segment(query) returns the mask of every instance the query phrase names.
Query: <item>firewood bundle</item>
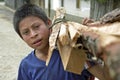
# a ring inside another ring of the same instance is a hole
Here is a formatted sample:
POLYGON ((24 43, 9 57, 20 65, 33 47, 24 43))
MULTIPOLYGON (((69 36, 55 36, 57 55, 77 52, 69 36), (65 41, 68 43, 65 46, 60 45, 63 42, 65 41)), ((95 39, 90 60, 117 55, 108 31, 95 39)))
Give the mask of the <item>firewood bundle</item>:
MULTIPOLYGON (((103 60, 112 71, 112 75, 115 75, 116 73, 114 67, 111 67, 111 63, 112 63, 110 60, 114 61, 112 62, 120 61, 120 40, 120 21, 119 23, 120 18, 116 17, 119 15, 117 14, 115 14, 116 19, 112 17, 112 19, 110 19, 110 24, 108 18, 105 20, 106 17, 101 18, 101 24, 102 25, 98 26, 89 27, 76 22, 69 21, 65 19, 65 10, 62 8, 61 8, 56 11, 56 14, 53 20, 53 24, 50 28, 52 29, 52 32, 49 39, 49 46, 50 44, 49 53, 49 57, 46 63, 47 66, 48 64, 53 50, 57 48, 59 50, 63 65, 65 70, 78 74, 80 74, 84 68, 84 66, 87 60, 92 60, 96 62, 100 59, 101 60, 103 60), (88 59, 88 55, 89 53, 91 57, 89 58, 88 59), (113 18, 113 23, 111 23, 112 21, 113 18)), ((119 67, 116 68, 119 69, 120 64, 117 64, 119 67)), ((114 12, 110 13, 108 14, 110 15, 114 12)), ((99 77, 98 75, 97 77, 99 77)))

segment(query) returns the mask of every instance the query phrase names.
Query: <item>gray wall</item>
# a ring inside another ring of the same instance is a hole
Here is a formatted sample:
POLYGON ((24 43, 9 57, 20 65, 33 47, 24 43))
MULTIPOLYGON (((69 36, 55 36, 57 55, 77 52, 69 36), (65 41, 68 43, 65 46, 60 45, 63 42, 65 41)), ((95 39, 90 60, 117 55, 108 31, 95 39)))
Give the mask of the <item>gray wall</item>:
POLYGON ((17 0, 3 0, 5 1, 5 5, 13 9, 15 9, 15 1, 17 0))
POLYGON ((13 9, 16 9, 23 5, 25 0, 5 0, 5 5, 13 9))

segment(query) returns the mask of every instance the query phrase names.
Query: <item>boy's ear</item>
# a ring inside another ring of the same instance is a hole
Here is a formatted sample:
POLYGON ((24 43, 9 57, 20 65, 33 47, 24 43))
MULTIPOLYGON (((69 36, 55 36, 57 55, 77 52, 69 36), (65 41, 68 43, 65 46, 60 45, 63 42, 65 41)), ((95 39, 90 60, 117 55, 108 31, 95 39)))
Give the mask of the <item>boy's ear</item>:
MULTIPOLYGON (((49 27, 52 25, 52 22, 49 18, 47 22, 49 27)), ((50 35, 52 31, 52 30, 50 27, 49 31, 50 29, 50 35)))
POLYGON ((49 18, 47 22, 49 26, 53 23, 52 22, 49 18))

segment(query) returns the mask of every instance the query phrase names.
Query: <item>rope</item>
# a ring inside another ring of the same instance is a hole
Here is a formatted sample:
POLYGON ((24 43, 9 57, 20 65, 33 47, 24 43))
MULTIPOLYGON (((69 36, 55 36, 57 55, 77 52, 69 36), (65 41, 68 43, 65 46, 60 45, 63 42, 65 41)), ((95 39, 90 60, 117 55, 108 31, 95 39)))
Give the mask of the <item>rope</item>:
POLYGON ((70 20, 66 20, 64 16, 63 18, 59 18, 55 19, 53 23, 49 28, 50 29, 55 25, 61 22, 66 22, 70 20))

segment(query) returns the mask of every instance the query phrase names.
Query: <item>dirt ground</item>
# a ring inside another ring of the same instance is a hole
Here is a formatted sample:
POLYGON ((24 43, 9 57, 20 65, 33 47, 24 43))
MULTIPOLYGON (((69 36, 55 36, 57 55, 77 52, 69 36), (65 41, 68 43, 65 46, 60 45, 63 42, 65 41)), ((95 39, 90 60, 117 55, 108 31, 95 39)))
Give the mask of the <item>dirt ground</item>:
POLYGON ((18 67, 20 62, 22 58, 28 54, 31 50, 32 49, 28 47, 22 40, 15 32, 13 28, 12 21, 14 11, 5 6, 4 5, 4 4, 1 5, 0 3, 0 80, 18 80, 16 79, 17 77, 18 67))

